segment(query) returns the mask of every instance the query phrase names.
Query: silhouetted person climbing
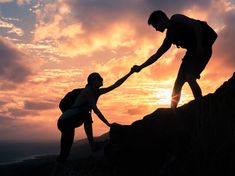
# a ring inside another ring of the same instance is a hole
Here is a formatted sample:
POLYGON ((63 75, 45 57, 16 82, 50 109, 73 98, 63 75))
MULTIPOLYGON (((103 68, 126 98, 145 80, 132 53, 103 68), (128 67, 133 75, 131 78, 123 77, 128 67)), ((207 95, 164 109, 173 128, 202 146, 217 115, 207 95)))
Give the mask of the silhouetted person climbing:
POLYGON ((68 156, 71 149, 73 143, 74 137, 75 128, 80 126, 84 123, 84 128, 92 151, 95 150, 95 144, 93 140, 92 121, 91 111, 93 110, 96 115, 110 128, 112 124, 109 123, 101 112, 97 107, 97 103, 99 96, 107 93, 113 90, 122 84, 134 71, 130 71, 129 73, 117 81, 112 85, 106 88, 100 88, 103 84, 103 78, 97 73, 92 73, 89 75, 87 80, 88 82, 86 86, 78 96, 71 108, 65 111, 60 117, 58 121, 58 127, 61 132, 61 147, 60 154, 57 160, 60 163, 64 163, 68 156))
POLYGON ((154 54, 145 62, 141 66, 136 65, 132 67, 133 71, 138 72, 142 69, 152 64, 156 61, 174 44, 178 47, 185 48, 187 51, 185 55, 182 60, 182 63, 179 70, 174 86, 172 94, 171 104, 171 108, 176 108, 180 99, 181 93, 182 88, 185 82, 189 82, 188 83, 191 89, 196 100, 197 99, 201 99, 202 95, 201 89, 196 80, 200 78, 200 74, 204 69, 208 62, 212 54, 212 46, 218 35, 215 32, 206 22, 190 18, 186 16, 179 14, 175 14, 169 19, 165 13, 159 10, 153 12, 150 16, 148 20, 148 24, 155 28, 157 32, 158 31, 163 32, 167 29, 166 36, 162 44, 155 54, 154 54))

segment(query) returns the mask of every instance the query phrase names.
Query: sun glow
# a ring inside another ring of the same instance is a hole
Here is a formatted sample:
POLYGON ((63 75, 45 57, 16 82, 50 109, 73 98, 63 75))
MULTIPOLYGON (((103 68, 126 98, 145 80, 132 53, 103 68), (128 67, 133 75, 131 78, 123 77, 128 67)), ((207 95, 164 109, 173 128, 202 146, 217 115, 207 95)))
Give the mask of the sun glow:
MULTIPOLYGON (((171 102, 171 98, 172 90, 171 88, 157 88, 155 89, 154 89, 152 94, 150 96, 154 97, 152 98, 154 99, 150 102, 151 106, 152 104, 156 104, 164 107, 170 107, 171 102)), ((189 95, 186 91, 182 90, 179 105, 180 106, 192 100, 192 95, 189 95)))
POLYGON ((168 88, 158 88, 153 91, 153 95, 151 96, 155 97, 155 101, 153 102, 154 104, 163 105, 170 105, 171 97, 172 90, 168 88))

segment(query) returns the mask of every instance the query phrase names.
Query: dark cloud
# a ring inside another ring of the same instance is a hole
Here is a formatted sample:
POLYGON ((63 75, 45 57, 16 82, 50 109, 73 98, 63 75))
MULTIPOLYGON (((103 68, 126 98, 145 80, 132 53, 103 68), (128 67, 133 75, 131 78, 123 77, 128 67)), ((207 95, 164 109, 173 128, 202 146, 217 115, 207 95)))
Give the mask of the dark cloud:
POLYGON ((45 129, 45 125, 42 123, 32 123, 27 120, 23 118, 11 118, 7 116, 0 114, 0 128, 1 140, 23 141, 33 141, 46 140, 47 137, 51 140, 53 139, 50 135, 45 138, 45 135, 42 135, 42 134, 45 130, 48 131, 48 128, 45 129))
POLYGON ((142 105, 135 107, 127 108, 125 113, 129 115, 141 115, 145 113, 146 113, 146 111, 148 108, 148 106, 143 106, 142 105))
POLYGON ((227 65, 222 65, 220 66, 227 67, 235 67, 235 43, 234 45, 235 37, 235 32, 234 34, 235 26, 235 22, 234 24, 235 18, 235 10, 228 12, 224 15, 224 28, 218 34, 218 38, 216 42, 215 53, 215 54, 222 63, 226 64, 227 65))
POLYGON ((5 126, 5 125, 10 123, 14 121, 14 119, 8 117, 3 114, 0 114, 0 126, 5 126))
POLYGON ((2 106, 8 103, 5 101, 0 101, 0 106, 2 106))
POLYGON ((47 102, 40 102, 26 101, 24 107, 25 105, 25 109, 28 110, 43 110, 52 109, 56 107, 57 105, 58 104, 47 102))
POLYGON ((33 116, 38 115, 38 112, 25 109, 10 108, 9 110, 8 108, 8 113, 10 117, 15 118, 17 118, 29 116, 33 116))
POLYGON ((210 1, 198 0, 194 1, 188 0, 177 0, 177 3, 171 0, 163 0, 165 1, 157 0, 128 0, 130 1, 122 0, 117 1, 103 0, 67 0, 68 5, 70 5, 73 14, 75 18, 82 22, 85 28, 92 28, 92 30, 100 29, 107 26, 111 23, 120 19, 124 19, 127 17, 133 17, 133 20, 140 21, 144 20, 147 25, 147 19, 151 12, 155 10, 163 10, 171 16, 175 13, 180 13, 186 8, 193 6, 197 6, 204 9, 207 9, 213 1, 209 0, 210 1))
MULTIPOLYGON (((67 3, 70 5, 74 19, 82 23, 83 27, 85 30, 87 36, 87 32, 92 32, 91 33, 95 31, 100 32, 107 30, 111 24, 120 22, 121 21, 129 20, 131 24, 136 26, 139 24, 147 24, 146 19, 147 21, 146 16, 148 16, 149 12, 148 12, 146 4, 141 1, 129 0, 131 1, 121 0, 117 1, 103 0, 79 0, 81 1, 73 0, 72 1, 68 0, 67 3)), ((138 28, 136 29, 140 29, 142 28, 138 28)))
MULTIPOLYGON (((31 72, 30 68, 27 67, 25 62, 26 56, 12 45, 12 44, 2 38, 0 38, 0 54, 1 52, 0 61, 0 78, 1 82, 17 83, 17 84, 21 83, 26 80, 26 79, 31 73, 31 72)), ((1 83, 0 85, 5 85, 1 83)))
MULTIPOLYGON (((82 27, 85 32, 81 34, 78 34, 77 38, 85 38, 86 43, 92 43, 92 36, 96 36, 98 34, 104 34, 104 38, 112 29, 112 25, 115 24, 116 25, 120 23, 120 28, 123 22, 127 24, 132 27, 135 32, 132 39, 135 41, 135 46, 138 48, 147 38, 152 40, 153 36, 156 37, 161 33, 155 33, 153 29, 151 31, 147 24, 148 16, 155 10, 164 10, 169 17, 176 13, 182 13, 182 11, 188 8, 195 6, 199 7, 201 9, 208 9, 213 1, 211 0, 207 1, 201 0, 192 1, 188 0, 180 0, 176 3, 171 0, 159 1, 161 0, 121 0, 117 1, 103 0, 66 0, 66 3, 70 6, 71 10, 71 18, 68 18, 72 21, 82 23, 82 27)), ((132 45, 133 46, 124 46, 133 52, 136 48, 132 45)), ((129 39, 125 39, 126 42, 129 39)), ((125 32, 128 34, 128 31, 125 32)))
POLYGON ((137 9, 140 4, 138 2, 134 1, 118 0, 120 1, 99 0, 100 1, 82 0, 78 1, 76 0, 72 0, 72 1, 68 0, 67 2, 70 6, 72 8, 72 12, 77 19, 78 19, 88 26, 93 28, 94 29, 110 22, 119 19, 125 18, 125 16, 129 15, 137 9))
POLYGON ((0 88, 2 91, 7 90, 13 90, 17 88, 18 84, 17 84, 13 82, 9 82, 9 80, 1 80, 1 79, 0 77, 1 82, 0 83, 0 88))
POLYGON ((193 1, 189 0, 176 0, 178 1, 167 0, 161 1, 163 0, 146 0, 148 1, 143 1, 147 6, 150 12, 151 11, 158 10, 162 10, 172 15, 172 14, 177 13, 181 13, 182 11, 183 10, 192 6, 197 6, 204 9, 207 9, 213 1, 214 0, 206 0, 208 1, 202 0, 197 0, 193 1))

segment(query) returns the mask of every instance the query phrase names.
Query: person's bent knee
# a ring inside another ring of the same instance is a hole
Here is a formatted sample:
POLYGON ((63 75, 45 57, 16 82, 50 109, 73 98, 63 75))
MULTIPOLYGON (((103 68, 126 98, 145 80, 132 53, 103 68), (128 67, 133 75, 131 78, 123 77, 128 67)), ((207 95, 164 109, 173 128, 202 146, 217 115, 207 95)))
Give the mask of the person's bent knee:
POLYGON ((65 132, 72 130, 70 129, 74 129, 71 127, 67 124, 66 124, 64 120, 60 119, 57 121, 57 125, 58 129, 62 132, 64 132, 67 131, 65 132))
POLYGON ((191 83, 196 82, 197 77, 193 75, 189 74, 185 75, 185 82, 191 83))
POLYGON ((188 76, 190 77, 187 78, 187 82, 191 85, 195 84, 196 82, 197 84, 196 78, 188 76))
POLYGON ((63 127, 63 123, 61 119, 58 119, 57 123, 57 127, 62 133, 63 127))

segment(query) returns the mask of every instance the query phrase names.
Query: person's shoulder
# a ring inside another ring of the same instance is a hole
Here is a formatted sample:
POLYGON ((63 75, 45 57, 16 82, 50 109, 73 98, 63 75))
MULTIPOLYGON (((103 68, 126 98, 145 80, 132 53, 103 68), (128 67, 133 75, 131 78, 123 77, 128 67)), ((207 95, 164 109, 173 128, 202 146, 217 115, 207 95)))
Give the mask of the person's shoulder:
POLYGON ((175 14, 171 16, 170 19, 171 20, 175 20, 181 17, 183 15, 179 14, 175 14))
POLYGON ((88 87, 85 87, 82 91, 81 93, 83 96, 86 95, 92 94, 92 90, 88 87))
POLYGON ((195 24, 195 22, 199 21, 197 20, 196 20, 185 15, 180 14, 176 14, 172 16, 171 19, 171 24, 174 26, 175 25, 179 26, 177 25, 186 26, 192 26, 190 25, 195 24))
POLYGON ((182 14, 175 14, 171 16, 170 20, 173 21, 180 21, 180 20, 188 18, 188 17, 182 14))
POLYGON ((99 88, 99 89, 96 93, 96 97, 98 97, 104 94, 106 88, 99 88))
POLYGON ((100 96, 100 89, 96 91, 94 91, 89 87, 85 87, 83 91, 83 93, 85 97, 96 98, 100 96))

